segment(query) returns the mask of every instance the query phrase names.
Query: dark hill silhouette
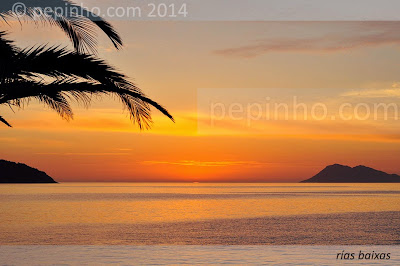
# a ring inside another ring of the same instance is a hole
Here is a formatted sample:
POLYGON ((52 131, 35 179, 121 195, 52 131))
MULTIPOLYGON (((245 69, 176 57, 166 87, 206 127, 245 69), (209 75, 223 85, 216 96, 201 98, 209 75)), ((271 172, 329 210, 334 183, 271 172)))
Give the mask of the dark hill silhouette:
POLYGON ((361 165, 355 167, 351 167, 343 165, 337 164, 328 166, 320 172, 311 178, 300 182, 305 183, 400 183, 400 176, 395 174, 389 174, 382 171, 376 170, 372 168, 361 165))
POLYGON ((34 168, 30 167, 25 164, 17 163, 4 160, 0 160, 0 183, 58 183, 49 176, 44 172, 38 170, 34 168))

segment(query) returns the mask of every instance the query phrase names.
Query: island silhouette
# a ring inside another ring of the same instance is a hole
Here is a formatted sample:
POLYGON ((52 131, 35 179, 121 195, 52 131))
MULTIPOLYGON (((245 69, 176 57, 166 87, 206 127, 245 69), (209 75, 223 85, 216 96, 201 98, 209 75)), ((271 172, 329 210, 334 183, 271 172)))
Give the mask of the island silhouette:
POLYGON ((53 178, 49 176, 44 172, 37 169, 31 167, 25 164, 12 162, 4 160, 0 160, 0 183, 57 183, 53 178))
POLYGON ((301 181, 301 183, 400 183, 400 176, 396 174, 390 174, 365 166, 361 165, 354 167, 343 165, 338 164, 334 164, 326 167, 316 175, 308 179, 301 181))
MULTIPOLYGON (((390 174, 365 166, 361 165, 353 167, 338 164, 334 164, 326 167, 317 174, 310 178, 299 182, 302 183, 400 183, 400 175, 394 174, 390 174)), ((0 183, 57 183, 55 180, 44 172, 22 163, 18 163, 5 160, 0 160, 0 183)))

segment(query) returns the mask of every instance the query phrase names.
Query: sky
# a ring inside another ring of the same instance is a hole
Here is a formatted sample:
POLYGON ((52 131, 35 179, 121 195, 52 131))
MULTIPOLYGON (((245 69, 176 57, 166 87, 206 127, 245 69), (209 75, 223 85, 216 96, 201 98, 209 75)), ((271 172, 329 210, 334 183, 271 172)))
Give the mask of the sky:
MULTIPOLYGON (((379 103, 398 104, 400 95, 399 63, 400 59, 400 23, 387 22, 190 22, 111 21, 124 39, 124 49, 116 51, 106 37, 99 33, 98 55, 127 75, 149 96, 166 107, 175 118, 175 124, 154 109, 153 114, 154 124, 150 130, 140 131, 131 121, 119 102, 109 98, 96 99, 89 109, 73 104, 75 116, 72 121, 64 121, 54 112, 34 101, 23 110, 1 106, 0 112, 14 127, 0 126, 0 158, 24 163, 44 171, 59 181, 173 181, 208 182, 295 182, 311 177, 328 165, 338 163, 353 166, 362 164, 388 172, 399 174, 400 137, 395 112, 389 112, 385 121, 382 110, 368 114, 367 109, 379 103), (314 118, 294 119, 292 102, 295 98, 306 106, 309 117, 314 112, 314 118), (272 119, 267 117, 268 102, 272 107, 276 103, 284 103, 288 106, 275 111, 272 119), (343 104, 348 104, 342 110, 342 117, 338 118, 338 111, 343 104), (320 118, 325 107, 328 114, 324 119, 320 118)), ((1 25, 21 48, 42 43, 72 47, 60 29, 25 23, 21 24, 1 25)))

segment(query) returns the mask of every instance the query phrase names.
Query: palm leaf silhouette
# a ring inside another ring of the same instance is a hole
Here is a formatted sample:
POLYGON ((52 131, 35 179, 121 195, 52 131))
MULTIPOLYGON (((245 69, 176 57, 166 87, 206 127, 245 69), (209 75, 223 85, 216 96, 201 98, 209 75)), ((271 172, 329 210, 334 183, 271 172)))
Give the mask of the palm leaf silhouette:
MULTIPOLYGON (((20 49, 14 45, 12 41, 5 39, 5 33, 0 31, 0 48, 7 52, 0 54, 0 60, 7 63, 7 65, 1 64, 0 75, 0 105, 5 104, 16 106, 22 108, 33 98, 47 105, 65 119, 74 118, 70 103, 72 99, 82 103, 88 108, 93 95, 109 95, 118 97, 128 111, 132 120, 137 123, 140 129, 149 128, 152 122, 150 106, 154 106, 173 121, 175 120, 164 107, 149 98, 124 75, 118 72, 104 61, 92 55, 84 54, 64 48, 41 46, 25 49, 20 49)), ((10 126, 2 117, 0 121, 10 126)))
POLYGON ((5 124, 10 127, 12 127, 4 118, 0 116, 0 122, 1 122, 5 124))
MULTIPOLYGON (((16 106, 22 108, 29 103, 31 99, 36 99, 53 109, 63 118, 67 120, 73 118, 73 112, 70 104, 71 100, 76 100, 88 108, 94 95, 107 95, 119 98, 128 111, 133 122, 137 123, 140 129, 149 128, 152 122, 150 109, 151 105, 159 110, 173 121, 175 120, 164 107, 149 98, 134 84, 128 80, 126 76, 118 72, 104 61, 90 54, 96 54, 97 39, 95 29, 99 28, 106 34, 118 50, 122 45, 121 38, 114 28, 106 21, 81 7, 66 0, 22 0, 17 3, 24 6, 23 10, 15 10, 15 0, 2 0, 0 4, 0 16, 6 23, 10 19, 26 19, 58 26, 64 31, 73 43, 75 51, 70 51, 66 48, 42 46, 38 46, 27 49, 20 49, 14 45, 12 41, 5 39, 5 32, 0 31, 0 105, 16 106), (59 12, 61 6, 63 12, 59 12)), ((0 115, 0 121, 8 126, 12 126, 0 115)))
POLYGON ((9 18, 26 19, 30 19, 36 22, 41 21, 53 25, 57 25, 65 32, 72 42, 76 50, 81 53, 86 52, 96 53, 97 40, 95 31, 96 27, 100 28, 109 38, 115 47, 118 49, 123 45, 121 38, 112 25, 100 17, 85 9, 67 0, 18 0, 19 8, 15 5, 17 1, 13 0, 1 0, 0 7, 0 16, 6 23, 9 18))

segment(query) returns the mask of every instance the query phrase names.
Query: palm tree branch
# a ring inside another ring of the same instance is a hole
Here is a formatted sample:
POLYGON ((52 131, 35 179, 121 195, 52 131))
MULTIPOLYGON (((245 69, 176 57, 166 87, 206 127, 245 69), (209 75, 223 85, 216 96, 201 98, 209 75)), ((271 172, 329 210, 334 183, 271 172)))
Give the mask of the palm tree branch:
POLYGON ((102 84, 88 81, 82 82, 78 82, 73 79, 66 79, 68 80, 57 81, 47 84, 40 82, 28 80, 20 80, 16 82, 10 82, 1 86, 0 100, 0 104, 5 104, 10 103, 21 107, 21 103, 20 99, 36 97, 51 96, 62 94, 64 99, 69 98, 86 101, 92 96, 102 94, 118 96, 128 111, 132 120, 137 123, 140 128, 148 128, 152 122, 151 117, 150 104, 159 110, 173 121, 173 118, 166 109, 156 102, 150 99, 139 91, 133 91, 128 89, 115 86, 109 86, 102 84))
POLYGON ((126 76, 118 72, 104 61, 91 55, 77 53, 57 46, 49 47, 45 46, 32 47, 16 52, 16 73, 26 75, 35 73, 49 76, 55 78, 76 77, 87 79, 95 80, 102 83, 108 83, 112 82, 127 83, 126 76))
MULTIPOLYGON (((125 75, 119 73, 113 68, 103 61, 92 56, 84 54, 79 54, 74 52, 70 52, 64 48, 39 46, 39 47, 27 49, 20 52, 17 57, 18 59, 17 64, 21 69, 21 73, 26 74, 32 74, 32 72, 58 78, 74 77, 78 77, 98 82, 104 85, 109 89, 114 88, 124 95, 127 92, 136 94, 135 96, 152 105, 168 116, 169 118, 173 119, 171 115, 161 106, 156 102, 150 99, 143 94, 140 89, 126 79, 125 75)), ((86 98, 83 102, 87 102, 86 98)))
POLYGON ((96 53, 96 34, 94 30, 94 26, 98 27, 106 34, 117 49, 121 48, 123 44, 121 38, 112 25, 100 17, 78 5, 74 4, 70 1, 66 0, 20 0, 19 3, 23 3, 26 8, 24 9, 22 14, 14 13, 22 10, 13 10, 13 7, 16 2, 13 0, 2 0, 0 4, 0 15, 6 22, 8 17, 20 19, 21 15, 36 22, 40 21, 58 26, 65 32, 72 42, 75 48, 79 52, 91 52, 96 53), (60 8, 64 13, 59 12, 60 8))
POLYGON ((1 116, 0 117, 0 122, 1 122, 5 124, 9 127, 13 127, 1 116))

